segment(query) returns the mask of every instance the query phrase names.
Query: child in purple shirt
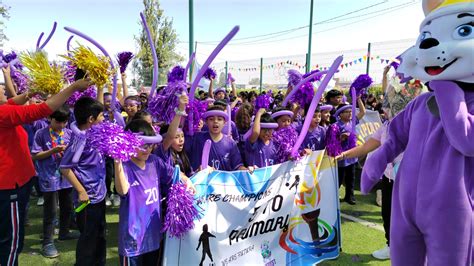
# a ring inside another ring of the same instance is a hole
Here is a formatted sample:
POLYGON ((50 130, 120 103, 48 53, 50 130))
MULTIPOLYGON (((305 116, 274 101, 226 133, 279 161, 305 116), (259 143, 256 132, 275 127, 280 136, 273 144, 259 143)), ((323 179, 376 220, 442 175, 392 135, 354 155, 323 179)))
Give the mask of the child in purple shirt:
POLYGON ((59 173, 59 165, 65 149, 70 140, 71 131, 66 127, 70 112, 66 107, 62 107, 50 115, 50 126, 43 128, 36 132, 31 152, 33 161, 35 159, 39 178, 39 186, 44 198, 43 213, 43 244, 42 253, 44 257, 53 258, 60 255, 53 242, 54 226, 53 222, 56 217, 57 204, 59 199, 60 214, 59 225, 60 225, 59 240, 73 239, 77 237, 69 233, 70 222, 72 215, 72 185, 59 173))
POLYGON ((86 130, 90 129, 92 125, 100 123, 104 120, 103 113, 104 108, 102 104, 93 98, 87 97, 83 97, 78 100, 74 107, 74 114, 76 121, 71 127, 73 132, 71 140, 60 163, 61 172, 73 186, 75 191, 75 205, 78 206, 83 203, 91 202, 83 210, 78 213, 76 217, 80 235, 76 247, 76 265, 105 265, 106 255, 106 248, 105 229, 106 225, 105 214, 105 200, 106 195, 105 174, 105 163, 104 159, 98 152, 82 141, 86 130), (82 153, 76 162, 74 154, 79 149, 84 148, 82 153))
POLYGON ((273 165, 277 161, 276 154, 276 149, 274 145, 272 140, 273 134, 273 130, 277 128, 278 124, 274 121, 270 114, 266 113, 265 109, 261 107, 255 115, 255 119, 252 128, 252 132, 249 138, 245 142, 245 156, 249 167, 264 167, 273 165))
MULTIPOLYGON (((160 191, 160 183, 170 184, 174 169, 157 156, 152 153, 154 144, 146 144, 137 151, 137 156, 126 162, 114 161, 116 175, 115 184, 118 193, 122 196, 119 214, 119 245, 120 265, 157 265, 159 256, 160 243, 162 238, 161 227, 161 216, 160 203, 162 198, 160 191)), ((154 130, 146 121, 138 119, 139 120, 133 120, 127 125, 126 129, 144 136, 155 136, 154 130)))
POLYGON ((226 171, 241 170, 246 170, 243 164, 237 145, 230 136, 225 135, 221 132, 225 122, 229 120, 227 113, 223 111, 223 108, 219 106, 212 106, 202 115, 209 129, 209 132, 198 132, 191 136, 187 136, 188 141, 185 142, 185 149, 191 161, 191 164, 194 170, 199 169, 201 161, 203 148, 205 143, 208 139, 212 140, 211 149, 209 155, 209 165, 218 170, 226 171))
MULTIPOLYGON (((326 129, 320 125, 321 119, 321 111, 318 107, 313 115, 313 116, 306 136, 302 143, 301 147, 310 151, 323 150, 326 145, 325 141, 326 137, 326 129)), ((302 126, 301 126, 297 130, 300 134, 302 126)))

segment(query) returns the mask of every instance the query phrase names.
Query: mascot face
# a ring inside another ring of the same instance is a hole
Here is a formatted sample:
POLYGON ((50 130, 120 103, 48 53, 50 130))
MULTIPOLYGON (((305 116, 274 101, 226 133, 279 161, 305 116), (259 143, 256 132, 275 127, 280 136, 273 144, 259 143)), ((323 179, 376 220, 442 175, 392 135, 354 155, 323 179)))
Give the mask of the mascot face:
POLYGON ((474 83, 474 1, 470 0, 465 1, 447 0, 443 1, 435 0, 424 1, 425 12, 429 12, 422 24, 420 28, 420 35, 415 45, 403 53, 400 58, 401 62, 398 72, 404 76, 408 76, 425 81, 438 80, 453 80, 474 83))

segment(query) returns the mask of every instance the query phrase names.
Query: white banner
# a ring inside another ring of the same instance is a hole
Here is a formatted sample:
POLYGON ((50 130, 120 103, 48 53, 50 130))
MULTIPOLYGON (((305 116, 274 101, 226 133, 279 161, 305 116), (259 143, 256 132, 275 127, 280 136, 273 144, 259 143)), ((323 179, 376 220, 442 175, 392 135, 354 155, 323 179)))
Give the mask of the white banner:
POLYGON ((195 228, 181 239, 166 238, 164 265, 310 265, 338 256, 340 248, 340 224, 337 179, 337 171, 333 161, 324 155, 324 151, 317 151, 297 162, 287 162, 279 165, 258 169, 251 175, 245 171, 226 172, 218 171, 211 172, 201 171, 192 178, 197 190, 196 196, 198 205, 202 213, 202 217, 195 221, 195 228))

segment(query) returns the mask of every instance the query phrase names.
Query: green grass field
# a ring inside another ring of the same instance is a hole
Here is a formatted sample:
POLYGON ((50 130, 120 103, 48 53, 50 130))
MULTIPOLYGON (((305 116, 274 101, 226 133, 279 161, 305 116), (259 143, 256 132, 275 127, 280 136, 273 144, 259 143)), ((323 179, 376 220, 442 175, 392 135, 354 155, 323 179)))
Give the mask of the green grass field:
MULTIPOLYGON (((385 243, 384 233, 378 230, 344 219, 342 219, 342 252, 339 257, 335 260, 323 262, 319 265, 390 265, 390 261, 380 261, 370 256, 373 251, 383 247, 385 243)), ((22 253, 20 256, 20 265, 31 265, 35 266, 44 265, 73 265, 75 258, 75 241, 56 242, 56 247, 61 254, 58 258, 52 259, 45 258, 40 254, 41 250, 40 235, 42 231, 42 207, 36 207, 36 198, 32 198, 29 212, 30 222, 30 226, 26 228, 25 245, 22 253)), ((357 205, 353 206, 341 202, 341 209, 343 213, 380 225, 382 225, 382 220, 380 214, 380 208, 374 204, 375 200, 375 195, 362 196, 356 190, 357 205)), ((107 207, 107 265, 118 265, 117 239, 118 217, 118 207, 107 207)), ((342 188, 340 193, 344 193, 342 188)))

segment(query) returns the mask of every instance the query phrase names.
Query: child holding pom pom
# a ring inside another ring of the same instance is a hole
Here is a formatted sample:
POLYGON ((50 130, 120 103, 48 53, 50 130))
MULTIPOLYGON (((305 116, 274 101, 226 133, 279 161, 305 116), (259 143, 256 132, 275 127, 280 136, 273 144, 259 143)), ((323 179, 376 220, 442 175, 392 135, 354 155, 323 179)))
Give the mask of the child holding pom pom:
POLYGON ((106 258, 106 249, 105 228, 106 224, 105 215, 105 199, 106 195, 105 170, 105 161, 98 151, 91 148, 89 144, 83 142, 85 135, 85 131, 89 129, 94 125, 100 123, 104 120, 103 113, 104 108, 102 104, 96 100, 88 97, 83 97, 78 100, 74 107, 74 114, 76 121, 70 126, 73 132, 70 143, 65 152, 60 165, 61 172, 75 189, 75 206, 90 202, 90 204, 77 214, 77 224, 79 228, 80 234, 76 247, 76 265, 93 265, 97 264, 104 265, 106 258), (81 156, 76 158, 76 152, 81 156))
MULTIPOLYGON (((152 154, 154 144, 144 144, 141 148, 137 149, 137 156, 126 162, 116 161, 114 163, 116 175, 115 184, 117 191, 121 197, 121 203, 119 213, 119 245, 120 265, 157 265, 162 236, 161 231, 162 226, 160 205, 161 199, 160 186, 161 182, 167 184, 171 182, 173 172, 173 168, 165 163, 162 159, 152 154)), ((146 136, 156 136, 153 128, 144 120, 137 119, 130 122, 125 129, 146 136)))
POLYGON ((264 108, 260 108, 255 116, 254 122, 252 128, 252 132, 249 138, 245 143, 245 157, 249 166, 264 167, 273 165, 277 162, 276 157, 276 149, 274 145, 272 140, 273 136, 273 131, 279 126, 273 119, 270 114, 268 114, 264 108))

